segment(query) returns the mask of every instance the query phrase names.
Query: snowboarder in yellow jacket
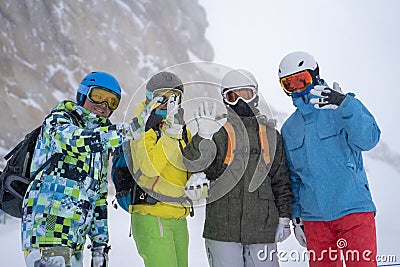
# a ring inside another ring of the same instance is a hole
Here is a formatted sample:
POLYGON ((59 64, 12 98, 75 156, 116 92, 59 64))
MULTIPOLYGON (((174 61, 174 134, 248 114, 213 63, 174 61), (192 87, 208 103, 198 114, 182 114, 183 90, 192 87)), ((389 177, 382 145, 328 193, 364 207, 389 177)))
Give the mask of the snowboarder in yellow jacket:
POLYGON ((160 72, 153 76, 147 84, 146 91, 152 93, 152 103, 150 115, 146 118, 145 131, 139 138, 131 143, 131 148, 134 172, 141 172, 137 182, 142 190, 141 196, 137 197, 133 204, 132 215, 132 232, 139 253, 143 259, 146 267, 156 267, 160 266, 181 267, 188 266, 188 232, 186 218, 190 211, 190 206, 185 195, 184 188, 190 174, 186 170, 183 163, 182 150, 192 138, 183 121, 183 111, 180 107, 184 90, 182 81, 178 76, 170 72, 160 72))

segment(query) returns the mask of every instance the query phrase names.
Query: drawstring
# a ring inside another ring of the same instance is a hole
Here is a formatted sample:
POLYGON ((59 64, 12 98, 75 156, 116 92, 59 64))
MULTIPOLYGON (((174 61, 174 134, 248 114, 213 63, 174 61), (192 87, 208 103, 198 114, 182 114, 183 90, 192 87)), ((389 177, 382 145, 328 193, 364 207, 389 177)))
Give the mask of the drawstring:
POLYGON ((163 230, 162 221, 161 223, 161 218, 159 217, 157 217, 159 226, 160 234, 160 235, 162 238, 164 234, 163 230))

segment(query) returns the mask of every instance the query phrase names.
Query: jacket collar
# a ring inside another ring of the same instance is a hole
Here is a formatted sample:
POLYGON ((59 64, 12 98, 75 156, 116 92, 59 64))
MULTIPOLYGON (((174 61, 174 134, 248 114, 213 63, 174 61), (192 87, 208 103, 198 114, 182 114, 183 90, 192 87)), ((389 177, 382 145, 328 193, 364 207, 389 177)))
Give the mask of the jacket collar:
POLYGON ((102 126, 110 125, 111 124, 108 118, 105 118, 97 115, 93 113, 81 106, 71 101, 63 101, 53 108, 53 111, 58 110, 64 110, 69 112, 74 111, 78 114, 85 123, 86 127, 86 128, 93 129, 102 126))

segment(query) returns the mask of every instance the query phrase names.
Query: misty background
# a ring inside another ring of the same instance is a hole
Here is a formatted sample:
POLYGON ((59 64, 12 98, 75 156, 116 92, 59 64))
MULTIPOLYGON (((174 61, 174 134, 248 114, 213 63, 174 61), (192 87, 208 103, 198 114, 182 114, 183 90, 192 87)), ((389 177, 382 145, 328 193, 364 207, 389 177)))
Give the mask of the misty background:
MULTIPOLYGON (((400 142, 398 136, 399 92, 396 80, 400 66, 400 19, 397 13, 400 8, 400 2, 395 0, 369 1, 288 0, 282 1, 230 0, 142 0, 132 1, 126 0, 46 1, 2 0, 0 4, 0 106, 0 157, 4 156, 28 131, 40 123, 53 106, 65 99, 74 99, 79 82, 88 71, 97 70, 110 72, 120 80, 124 92, 121 107, 112 115, 113 122, 123 122, 127 106, 144 98, 142 85, 153 73, 177 64, 200 61, 211 61, 226 67, 219 69, 244 68, 252 72, 258 80, 261 94, 271 108, 279 127, 294 110, 291 101, 280 87, 277 75, 280 60, 291 51, 303 50, 313 54, 319 64, 321 77, 331 85, 334 81, 338 82, 344 92, 354 92, 375 117, 382 131, 381 141, 377 147, 364 154, 365 165, 377 209, 378 255, 395 255, 400 263, 399 194, 400 178, 400 142)), ((110 266, 144 266, 129 235, 129 215, 110 206, 110 266)), ((23 266, 23 255, 20 248, 19 219, 8 218, 7 224, 0 224, 0 258, 5 266, 23 266)), ((205 211, 199 207, 194 218, 188 218, 190 233, 190 266, 208 266, 201 234, 205 211)), ((288 252, 294 250, 303 251, 293 235, 278 248, 288 252)), ((185 74, 184 82, 199 72, 203 78, 212 75, 199 68, 185 74)), ((286 261, 282 260, 281 266, 309 266, 304 262, 286 261)), ((110 204, 113 197, 113 186, 110 185, 110 204)), ((85 264, 91 258, 86 252, 85 264)))

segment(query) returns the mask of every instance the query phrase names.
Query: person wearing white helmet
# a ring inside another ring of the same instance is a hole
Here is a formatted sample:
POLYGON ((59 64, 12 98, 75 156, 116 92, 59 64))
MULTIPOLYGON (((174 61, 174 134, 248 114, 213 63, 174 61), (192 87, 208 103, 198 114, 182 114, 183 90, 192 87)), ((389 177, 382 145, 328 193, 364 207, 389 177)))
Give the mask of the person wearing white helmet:
POLYGON ((279 81, 285 93, 291 97, 296 110, 283 124, 281 131, 283 137, 294 197, 292 213, 295 235, 300 244, 311 252, 309 259, 311 267, 342 266, 341 249, 347 267, 368 267, 377 266, 375 260, 377 252, 375 218, 376 209, 372 199, 362 158, 362 152, 374 148, 380 139, 380 130, 373 116, 361 102, 351 93, 344 94, 336 81, 331 89, 319 74, 319 67, 313 56, 306 52, 298 51, 289 54, 283 58, 279 66, 279 81), (354 252, 359 256, 354 258, 354 252))
MULTIPOLYGON (((205 222, 203 234, 210 266, 215 267, 279 267, 279 262, 277 252, 277 243, 286 240, 290 234, 290 228, 291 206, 293 197, 289 179, 289 172, 286 164, 282 139, 274 124, 270 124, 266 116, 261 114, 258 108, 259 101, 258 88, 258 83, 252 74, 245 70, 240 69, 229 71, 221 81, 221 94, 227 109, 226 123, 216 122, 216 105, 208 106, 207 102, 201 104, 195 118, 198 124, 198 132, 184 150, 185 163, 189 170, 196 172, 204 172, 207 179, 211 181, 207 183, 204 179, 188 180, 187 188, 195 188, 208 190, 205 222)), ((198 193, 199 197, 206 197, 207 194, 198 193)), ((194 200, 192 194, 186 194, 194 200)))

